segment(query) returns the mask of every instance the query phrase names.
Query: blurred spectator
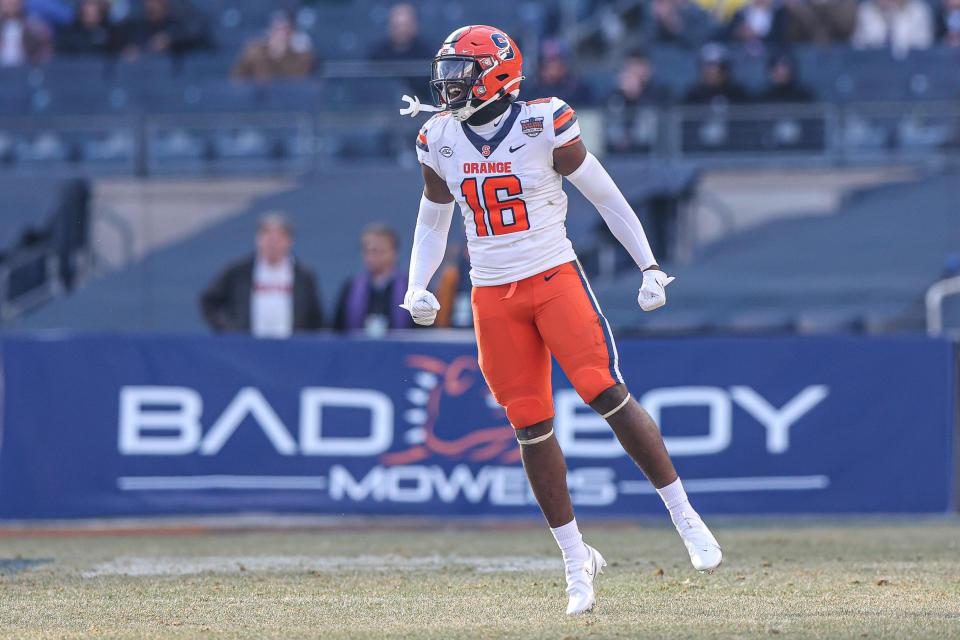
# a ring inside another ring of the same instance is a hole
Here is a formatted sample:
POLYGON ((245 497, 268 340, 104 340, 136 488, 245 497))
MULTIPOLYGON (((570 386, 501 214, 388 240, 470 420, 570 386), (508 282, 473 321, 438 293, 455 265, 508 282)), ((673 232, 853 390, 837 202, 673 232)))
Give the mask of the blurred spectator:
POLYGON ((717 17, 721 21, 726 22, 745 4, 750 0, 696 0, 697 4, 717 17))
POLYGON ((933 43, 934 29, 932 12, 928 4, 922 0, 866 0, 859 5, 856 26, 851 43, 858 48, 869 49, 890 48, 895 57, 904 57, 910 49, 926 49, 933 43))
POLYGON ((938 40, 951 47, 960 47, 960 0, 943 0, 943 4, 938 15, 938 25, 937 34, 938 40))
POLYGON ((473 328, 473 320, 471 298, 472 285, 469 275, 470 268, 468 251, 466 245, 451 246, 449 253, 450 257, 441 269, 436 291, 436 296, 441 306, 434 326, 441 328, 473 328))
POLYGON ((265 35, 249 42, 239 57, 231 72, 231 77, 237 79, 254 79, 260 81, 268 81, 273 78, 284 77, 302 77, 310 74, 314 70, 315 59, 311 41, 307 34, 296 30, 289 16, 283 12, 275 12, 265 35))
MULTIPOLYGON (((431 45, 422 40, 419 34, 419 23, 416 11, 413 5, 408 3, 399 3, 392 6, 388 14, 387 37, 373 48, 370 53, 370 59, 378 61, 417 60, 424 61, 432 60, 439 46, 439 41, 431 45)), ((429 87, 429 65, 425 65, 423 75, 409 76, 399 78, 417 97, 426 102, 430 102, 432 98, 429 87)))
POLYGON ((805 103, 814 101, 814 97, 811 91, 800 83, 796 76, 796 63, 790 55, 783 53, 779 53, 770 57, 768 64, 769 87, 755 99, 759 102, 770 103, 805 103))
POLYGON ((398 306, 403 303, 407 285, 407 273, 397 268, 398 238, 393 230, 383 224, 373 224, 364 230, 361 239, 365 269, 344 283, 339 295, 334 327, 338 330, 363 330, 372 335, 382 335, 389 329, 411 328, 413 324, 409 313, 398 306))
POLYGON ((85 55, 111 53, 116 51, 117 47, 116 31, 109 21, 109 0, 83 0, 80 4, 73 22, 61 29, 57 35, 57 51, 64 53, 85 55))
POLYGON ((783 6, 779 5, 779 0, 750 0, 750 2, 737 11, 732 18, 726 30, 726 36, 728 40, 742 43, 750 47, 756 48, 763 44, 779 44, 784 41, 786 34, 785 30, 787 19, 787 14, 783 6))
POLYGON ((200 303, 203 315, 208 325, 216 332, 233 331, 249 332, 258 337, 287 337, 295 331, 317 330, 322 327, 322 310, 315 277, 311 270, 293 258, 290 252, 292 244, 292 228, 286 216, 278 212, 271 212, 262 217, 257 230, 255 255, 229 265, 202 293, 200 303))
POLYGON ((44 63, 50 58, 52 51, 52 41, 50 29, 42 20, 25 12, 22 0, 0 0, 0 67, 14 67, 26 64, 36 65, 44 63))
POLYGON ((142 53, 166 53, 177 55, 211 46, 206 20, 183 0, 172 6, 173 0, 143 0, 144 11, 142 16, 126 20, 119 27, 123 56, 128 59, 134 59, 142 53))
POLYGON ((747 94, 743 87, 729 77, 729 57, 725 47, 717 43, 708 43, 701 50, 699 58, 699 78, 697 84, 690 89, 683 101, 687 104, 700 104, 718 106, 747 102, 747 94))
POLYGON ((76 3, 72 0, 26 0, 26 9, 28 14, 36 16, 44 21, 49 25, 56 27, 68 24, 72 21, 75 15, 75 7, 76 3))
POLYGON ((371 52, 370 58, 374 60, 432 60, 436 51, 437 47, 431 46, 422 40, 419 34, 419 23, 416 11, 413 5, 408 3, 398 3, 391 7, 388 14, 387 33, 386 39, 377 44, 371 52))
POLYGON ((792 42, 803 43, 811 42, 825 46, 849 41, 855 27, 857 12, 857 0, 787 0, 786 5, 788 11, 787 28, 787 39, 792 42))
POLYGON ((664 86, 654 82, 654 67, 646 54, 640 51, 634 51, 626 58, 618 75, 617 86, 608 98, 606 105, 606 138, 608 150, 612 152, 628 152, 649 151, 656 138, 658 122, 655 107, 663 105, 670 100, 669 91, 664 86))
POLYGON ((585 105, 591 101, 591 93, 588 86, 580 82, 579 78, 570 70, 570 56, 563 42, 557 39, 551 39, 545 41, 541 50, 541 55, 537 73, 537 78, 524 89, 524 93, 532 99, 546 97, 558 97, 575 106, 580 105, 585 105))
POLYGON ((713 34, 716 26, 712 15, 691 0, 651 0, 647 22, 647 39, 653 43, 673 45, 689 48, 698 48, 708 41, 713 34))

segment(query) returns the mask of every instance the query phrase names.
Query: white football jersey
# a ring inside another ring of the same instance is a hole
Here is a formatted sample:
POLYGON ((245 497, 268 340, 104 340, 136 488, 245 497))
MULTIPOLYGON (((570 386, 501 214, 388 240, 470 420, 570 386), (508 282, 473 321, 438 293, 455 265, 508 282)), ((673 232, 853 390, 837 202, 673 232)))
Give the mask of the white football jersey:
POLYGON ((471 266, 471 281, 476 286, 492 286, 515 282, 577 258, 566 232, 567 198, 562 188, 562 176, 553 169, 553 150, 580 141, 580 131, 575 111, 559 98, 545 98, 526 102, 514 102, 506 113, 504 122, 491 138, 484 138, 446 112, 435 115, 422 127, 416 141, 418 159, 445 180, 463 215, 471 266))

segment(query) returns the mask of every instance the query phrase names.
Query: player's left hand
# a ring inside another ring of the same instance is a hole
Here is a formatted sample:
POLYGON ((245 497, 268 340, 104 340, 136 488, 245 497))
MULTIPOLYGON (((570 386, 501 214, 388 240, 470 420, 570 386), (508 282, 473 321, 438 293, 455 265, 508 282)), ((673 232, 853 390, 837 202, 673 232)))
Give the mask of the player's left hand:
POLYGON ((639 291, 638 302, 641 308, 645 311, 651 311, 660 307, 666 303, 665 287, 676 278, 667 275, 658 269, 649 269, 643 272, 643 280, 642 285, 639 291))
POLYGON ((435 321, 437 314, 441 306, 435 296, 429 291, 422 289, 411 289, 406 292, 404 303, 400 306, 410 312, 412 318, 416 324, 426 326, 432 325, 435 321))

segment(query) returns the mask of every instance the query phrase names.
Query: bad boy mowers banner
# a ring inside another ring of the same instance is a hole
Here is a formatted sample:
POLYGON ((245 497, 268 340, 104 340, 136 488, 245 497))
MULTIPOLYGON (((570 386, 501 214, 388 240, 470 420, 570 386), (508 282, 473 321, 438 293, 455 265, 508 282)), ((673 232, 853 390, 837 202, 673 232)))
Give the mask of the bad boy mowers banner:
MULTIPOLYGON (((0 518, 51 518, 101 515, 262 511, 455 515, 538 515, 519 460, 519 450, 503 411, 493 402, 478 370, 475 347, 469 343, 358 340, 312 337, 267 342, 243 337, 152 337, 78 336, 57 338, 6 337, 2 341, 3 420, 0 447, 0 518)), ((953 508, 954 351, 950 342, 919 337, 776 338, 619 340, 621 369, 633 393, 660 423, 668 447, 698 509, 705 513, 844 512, 942 512, 953 508)), ((555 373, 556 434, 568 458, 570 487, 577 511, 610 517, 662 512, 659 499, 599 417, 587 409, 558 369, 555 373)))

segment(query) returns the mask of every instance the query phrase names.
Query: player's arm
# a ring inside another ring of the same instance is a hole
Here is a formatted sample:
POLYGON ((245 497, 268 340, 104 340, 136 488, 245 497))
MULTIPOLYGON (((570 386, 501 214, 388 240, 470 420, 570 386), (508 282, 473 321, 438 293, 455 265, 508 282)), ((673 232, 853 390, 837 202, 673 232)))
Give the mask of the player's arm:
POLYGON ((422 163, 422 171, 425 185, 420 205, 414 236, 408 281, 408 287, 402 307, 409 311, 415 323, 422 325, 433 325, 440 306, 435 296, 425 289, 442 262, 445 253, 448 233, 454 209, 454 199, 443 179, 431 168, 422 163))
POLYGON ((553 152, 554 166, 556 171, 567 178, 596 208, 612 233, 627 250, 643 273, 643 283, 638 296, 638 302, 646 312, 664 305, 666 300, 664 287, 673 280, 660 270, 639 219, 615 183, 595 156, 588 151, 582 141, 578 141, 556 148, 553 152))

